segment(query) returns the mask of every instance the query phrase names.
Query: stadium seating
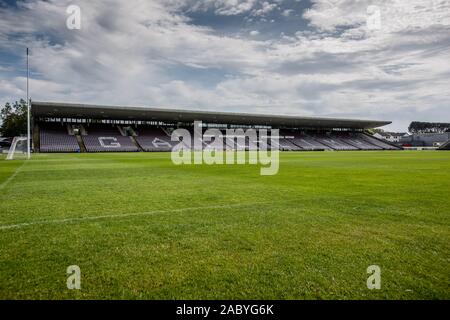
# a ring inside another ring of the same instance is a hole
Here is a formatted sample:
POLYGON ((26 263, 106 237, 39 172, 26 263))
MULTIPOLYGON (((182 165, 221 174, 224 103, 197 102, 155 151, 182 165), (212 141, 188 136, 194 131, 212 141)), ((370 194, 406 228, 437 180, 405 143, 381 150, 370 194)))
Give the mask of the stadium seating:
MULTIPOLYGON (((191 139, 189 140, 183 140, 184 137, 179 140, 182 141, 182 145, 185 150, 190 150, 201 151, 204 149, 205 145, 205 143, 201 141, 197 141, 197 146, 195 143, 194 138, 195 140, 193 128, 182 128, 186 130, 190 133, 191 139)), ((176 141, 175 143, 178 144, 180 143, 176 141)))
MULTIPOLYGON (((326 133, 322 132, 290 130, 282 129, 278 141, 270 140, 270 132, 268 142, 247 138, 244 146, 238 145, 239 141, 236 137, 226 135, 226 129, 221 129, 223 144, 222 150, 256 150, 264 144, 268 150, 272 145, 282 151, 312 151, 335 150, 396 150, 400 148, 361 132, 334 131, 326 133)), ((141 126, 133 128, 129 127, 123 128, 109 124, 92 124, 81 126, 82 130, 75 132, 81 132, 81 136, 87 152, 124 151, 140 151, 171 151, 175 145, 179 145, 179 141, 172 141, 169 133, 170 129, 165 130, 157 127, 141 126)), ((67 125, 52 123, 42 123, 40 132, 41 152, 79 152, 80 148, 76 136, 68 134, 74 130, 69 130, 67 125)), ((203 140, 197 151, 217 149, 216 146, 211 145, 212 141, 203 140)), ((192 127, 186 129, 191 133, 191 140, 184 143, 185 149, 194 149, 194 133, 192 127)))
POLYGON ((294 139, 291 139, 292 142, 298 146, 302 148, 302 150, 315 151, 327 150, 331 150, 331 148, 327 146, 322 144, 311 137, 307 136, 303 136, 299 137, 295 137, 294 139))
POLYGON ((271 139, 270 144, 281 151, 299 151, 303 150, 302 148, 292 142, 291 141, 293 137, 294 136, 288 136, 284 137, 280 136, 278 142, 275 142, 277 141, 271 139))
POLYGON ((340 132, 322 133, 317 132, 315 133, 301 133, 297 131, 290 131, 284 130, 282 133, 283 137, 301 148, 301 150, 307 150, 311 151, 318 150, 376 150, 387 149, 391 150, 396 149, 395 147, 376 139, 372 142, 371 138, 361 133, 340 132))
POLYGON ((211 140, 212 141, 203 141, 204 145, 203 149, 206 150, 212 150, 221 151, 226 150, 226 146, 224 142, 224 135, 222 132, 222 136, 217 138, 214 136, 211 138, 207 138, 211 140), (216 146, 218 145, 213 145, 214 141, 215 143, 215 139, 219 139, 222 140, 222 148, 216 146))
MULTIPOLYGON (((286 151, 345 150, 376 150, 387 149, 392 150, 397 148, 376 139, 372 139, 376 142, 371 143, 370 137, 360 133, 339 132, 323 133, 303 133, 293 130, 281 130, 280 137, 277 145, 279 150, 286 151)), ((169 151, 169 143, 172 147, 176 142, 170 141, 170 137, 162 130, 153 128, 154 129, 148 129, 147 133, 143 134, 141 129, 140 135, 137 139, 145 151, 169 151), (146 135, 148 140, 158 138, 158 140, 164 140, 168 143, 163 147, 159 147, 152 146, 148 147, 144 147, 145 144, 140 142, 144 139, 146 135)), ((231 136, 226 136, 226 130, 222 128, 223 142, 223 150, 229 151, 238 149, 238 142, 236 138, 231 136)), ((239 150, 257 150, 259 143, 265 143, 262 141, 250 141, 247 137, 245 146, 239 146, 239 150)), ((186 148, 193 148, 194 144, 194 134, 192 128, 187 128, 191 135, 191 141, 186 143, 186 148)), ((202 149, 207 150, 213 148, 210 141, 203 141, 202 145, 202 149)), ((275 141, 271 141, 272 145, 277 143, 275 141)), ((268 150, 270 144, 266 144, 268 150)))
POLYGON ((441 148, 440 146, 439 150, 450 150, 450 140, 448 140, 448 141, 441 145, 441 148))
POLYGON ((310 136, 304 133, 301 133, 297 131, 287 131, 283 130, 281 133, 284 137, 294 144, 300 148, 300 150, 309 151, 331 150, 331 148, 321 143, 314 139, 310 136))
POLYGON ((368 142, 371 144, 381 148, 384 150, 396 150, 400 149, 400 148, 384 142, 373 137, 367 135, 363 133, 356 134, 360 139, 368 142))
MULTIPOLYGON (((258 136, 254 139, 245 138, 245 145, 240 145, 241 141, 236 135, 231 136, 226 134, 226 129, 218 129, 221 133, 221 137, 218 139, 222 139, 222 146, 224 147, 218 149, 217 146, 211 144, 215 141, 215 137, 210 140, 212 141, 206 141, 203 138, 201 150, 208 150, 229 151, 238 150, 257 151, 259 147, 265 145, 265 149, 269 151, 270 147, 268 141, 258 140, 258 136)), ((195 137, 192 128, 184 128, 189 131, 191 135, 191 143, 187 142, 185 147, 189 149, 194 149, 194 141, 195 137)), ((284 145, 284 150, 299 150, 298 147, 286 141, 286 145, 284 145)), ((270 134, 268 139, 270 140, 270 134)))
POLYGON ((384 148, 381 148, 381 147, 371 143, 366 140, 362 139, 359 135, 360 134, 345 133, 341 133, 337 136, 341 139, 339 140, 344 140, 346 143, 354 146, 361 150, 381 150, 384 148))
POLYGON ((115 126, 108 124, 91 124, 83 127, 87 130, 87 135, 82 136, 83 141, 88 152, 132 152, 139 151, 139 149, 133 142, 129 136, 121 136, 119 129, 115 126))
POLYGON ((171 141, 171 137, 166 134, 161 128, 149 127, 139 127, 134 131, 138 134, 135 138, 138 143, 144 151, 170 151, 174 145, 175 145, 179 142, 171 141))
POLYGON ((67 124, 55 123, 39 123, 38 125, 40 129, 40 152, 79 152, 80 148, 76 138, 74 135, 69 135, 68 133, 67 124))
POLYGON ((225 137, 226 135, 225 142, 225 149, 228 150, 241 150, 254 151, 258 150, 258 140, 256 139, 249 139, 248 137, 244 136, 233 136, 224 134, 225 137))
POLYGON ((336 135, 335 135, 329 134, 331 135, 313 135, 314 139, 322 144, 326 145, 335 150, 359 150, 359 148, 355 147, 341 139, 336 135))
POLYGON ((267 138, 261 138, 261 136, 257 142, 258 148, 258 149, 263 150, 269 150, 271 149, 270 140, 270 136, 269 134, 267 138))

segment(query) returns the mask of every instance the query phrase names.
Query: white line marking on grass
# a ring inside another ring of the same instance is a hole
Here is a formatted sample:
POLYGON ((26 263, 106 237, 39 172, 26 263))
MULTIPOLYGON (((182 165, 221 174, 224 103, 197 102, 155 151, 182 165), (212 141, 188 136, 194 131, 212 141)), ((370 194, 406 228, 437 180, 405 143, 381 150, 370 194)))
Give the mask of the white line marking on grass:
POLYGON ((198 210, 205 209, 219 209, 237 207, 242 207, 255 205, 270 204, 274 204, 274 202, 256 202, 252 203, 232 204, 226 205, 204 206, 165 210, 158 210, 146 212, 134 213, 116 214, 96 216, 90 216, 74 218, 59 219, 47 220, 40 220, 22 223, 6 225, 0 225, 0 230, 5 230, 25 227, 34 225, 53 224, 62 224, 66 223, 88 221, 104 219, 117 218, 131 217, 136 216, 153 215, 161 213, 181 212, 198 210))
POLYGON ((24 161, 14 172, 11 176, 7 178, 4 182, 0 184, 0 191, 2 191, 17 175, 21 170, 24 165, 25 165, 26 161, 24 161))

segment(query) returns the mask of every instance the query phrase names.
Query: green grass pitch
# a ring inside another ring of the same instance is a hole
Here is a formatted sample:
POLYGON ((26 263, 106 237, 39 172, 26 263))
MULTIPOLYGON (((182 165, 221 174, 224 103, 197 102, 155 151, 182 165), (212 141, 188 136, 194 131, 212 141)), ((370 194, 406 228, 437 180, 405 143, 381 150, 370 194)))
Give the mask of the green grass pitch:
POLYGON ((37 154, 29 161, 0 161, 0 299, 338 299, 450 299, 450 152, 325 152, 281 153, 279 174, 272 176, 260 176, 257 165, 172 165, 169 153, 53 154, 37 154), (81 290, 69 290, 66 286, 66 267, 77 264, 81 269, 81 290), (371 264, 381 267, 381 290, 369 290, 366 285, 367 269, 371 264))

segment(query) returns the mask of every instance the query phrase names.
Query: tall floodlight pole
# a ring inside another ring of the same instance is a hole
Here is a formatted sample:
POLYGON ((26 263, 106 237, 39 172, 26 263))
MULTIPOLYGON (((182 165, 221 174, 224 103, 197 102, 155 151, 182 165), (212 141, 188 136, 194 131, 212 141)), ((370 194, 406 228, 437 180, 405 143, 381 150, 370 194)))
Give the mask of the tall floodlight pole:
POLYGON ((30 159, 31 155, 31 131, 30 133, 31 126, 30 121, 31 123, 30 114, 29 91, 29 50, 27 47, 26 51, 26 55, 27 73, 26 93, 27 112, 27 159, 30 159))

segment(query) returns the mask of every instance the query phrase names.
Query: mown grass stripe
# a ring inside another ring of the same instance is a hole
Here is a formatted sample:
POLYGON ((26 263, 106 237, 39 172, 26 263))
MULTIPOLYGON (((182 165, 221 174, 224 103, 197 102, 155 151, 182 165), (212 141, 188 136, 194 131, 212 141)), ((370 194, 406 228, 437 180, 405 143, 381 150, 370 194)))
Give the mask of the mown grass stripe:
POLYGON ((42 220, 21 223, 15 224, 4 225, 0 225, 0 230, 4 230, 20 228, 26 227, 34 225, 53 224, 60 224, 78 222, 107 219, 122 218, 138 216, 151 215, 166 213, 180 212, 201 210, 218 209, 224 209, 236 207, 238 208, 248 206, 272 204, 275 202, 255 202, 253 203, 227 204, 223 205, 205 206, 191 207, 174 209, 166 210, 159 210, 143 212, 133 213, 117 214, 94 216, 89 216, 73 218, 42 220))

